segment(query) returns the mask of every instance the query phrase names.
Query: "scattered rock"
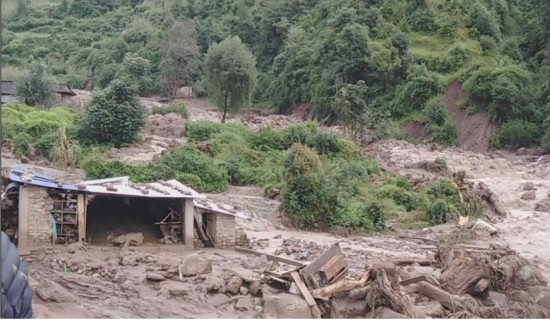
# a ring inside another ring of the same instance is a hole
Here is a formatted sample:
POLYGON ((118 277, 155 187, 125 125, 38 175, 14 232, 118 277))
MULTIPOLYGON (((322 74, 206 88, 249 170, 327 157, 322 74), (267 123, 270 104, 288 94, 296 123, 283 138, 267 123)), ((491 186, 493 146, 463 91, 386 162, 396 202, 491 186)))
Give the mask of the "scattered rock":
POLYGON ((280 234, 277 235, 272 238, 275 239, 281 239, 282 237, 282 235, 280 234))
POLYGON ((23 155, 22 155, 20 160, 22 160, 20 161, 24 164, 26 164, 30 163, 30 159, 27 157, 23 155))
POLYGON ((252 297, 244 297, 239 299, 238 299, 235 305, 235 309, 241 311, 250 311, 254 310, 254 303, 252 297))
POLYGON ((67 290, 60 285, 50 280, 45 280, 40 283, 36 289, 36 294, 44 301, 50 301, 59 303, 68 302, 76 302, 76 298, 67 290))
POLYGON ((238 294, 243 283, 243 281, 240 277, 236 276, 232 276, 229 280, 226 286, 226 292, 229 292, 236 296, 237 292, 238 294))
POLYGON ((488 295, 489 299, 495 306, 496 307, 500 309, 500 308, 504 308, 506 305, 506 295, 503 294, 495 291, 489 291, 488 295))
POLYGON ((170 295, 175 296, 187 296, 190 288, 189 288, 187 284, 180 282, 169 283, 171 284, 168 288, 168 291, 170 295))
POLYGON ((164 266, 169 266, 178 267, 182 262, 181 263, 182 259, 181 258, 167 255, 159 255, 157 258, 157 263, 164 266))
POLYGON ((266 255, 261 255, 260 258, 260 263, 264 265, 269 264, 269 261, 266 255))
POLYGON ((528 191, 536 190, 535 187, 534 183, 532 182, 528 182, 524 184, 523 189, 523 190, 528 191))
POLYGON ((535 207, 535 211, 550 213, 550 199, 546 199, 537 203, 535 207))
POLYGON ((248 295, 249 291, 248 288, 244 287, 241 287, 239 291, 241 295, 245 296, 248 295))
POLYGON ((532 191, 528 191, 524 193, 521 197, 522 200, 536 200, 536 193, 533 189, 532 191))
POLYGON ((258 280, 254 280, 256 281, 251 282, 249 286, 249 293, 254 296, 258 295, 258 293, 260 289, 261 282, 258 280))
POLYGON ((339 310, 341 315, 345 315, 345 318, 356 317, 364 317, 367 313, 369 309, 366 299, 361 300, 339 300, 338 303, 339 310))
POLYGON ((181 268, 182 275, 187 277, 192 276, 199 274, 208 274, 212 272, 212 260, 210 257, 193 253, 183 258, 181 268))
POLYGON ((264 318, 287 318, 308 319, 312 317, 310 308, 305 300, 294 295, 286 293, 282 293, 277 295, 270 295, 264 298, 264 310, 263 314, 264 318))
POLYGON ((412 307, 418 319, 430 317, 435 318, 445 318, 446 314, 444 307, 437 301, 429 301, 427 302, 422 302, 412 307))
POLYGON ((78 242, 70 244, 67 247, 67 252, 72 254, 76 253, 76 251, 82 250, 86 251, 85 250, 84 246, 82 242, 78 242))
POLYGON ((146 277, 146 279, 150 281, 154 281, 157 282, 166 280, 166 278, 162 274, 155 272, 147 272, 146 277))
POLYGON ((522 147, 520 148, 516 151, 516 155, 523 156, 528 154, 528 152, 526 148, 522 147))
POLYGON ((509 299, 513 301, 524 302, 529 303, 527 302, 532 302, 533 299, 529 293, 523 290, 515 290, 510 292, 509 293, 509 299))

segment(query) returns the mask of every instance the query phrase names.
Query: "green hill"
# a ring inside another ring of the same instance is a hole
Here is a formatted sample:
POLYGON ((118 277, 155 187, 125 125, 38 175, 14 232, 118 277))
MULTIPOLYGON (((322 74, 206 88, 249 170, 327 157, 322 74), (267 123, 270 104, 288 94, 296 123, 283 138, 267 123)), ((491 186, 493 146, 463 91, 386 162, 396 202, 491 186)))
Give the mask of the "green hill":
MULTIPOLYGON (((456 130, 445 113, 441 96, 452 81, 460 81, 468 97, 462 104, 471 111, 486 111, 497 124, 504 124, 492 141, 497 148, 541 145, 550 150, 550 128, 548 43, 550 27, 550 5, 547 1, 513 0, 279 0, 186 0, 127 0, 37 1, 3 1, 2 38, 3 78, 16 78, 36 59, 43 59, 52 75, 76 88, 104 88, 122 69, 125 56, 147 59, 148 71, 140 83, 141 95, 164 94, 162 71, 168 32, 174 23, 185 21, 195 28, 199 50, 203 58, 210 45, 233 35, 239 36, 256 57, 260 81, 253 96, 253 104, 286 112, 303 103, 312 103, 319 119, 332 123, 339 122, 354 129, 413 118, 431 123, 429 129, 436 140, 448 144, 456 144, 456 130)), ((189 82, 200 90, 202 72, 198 71, 189 82)))

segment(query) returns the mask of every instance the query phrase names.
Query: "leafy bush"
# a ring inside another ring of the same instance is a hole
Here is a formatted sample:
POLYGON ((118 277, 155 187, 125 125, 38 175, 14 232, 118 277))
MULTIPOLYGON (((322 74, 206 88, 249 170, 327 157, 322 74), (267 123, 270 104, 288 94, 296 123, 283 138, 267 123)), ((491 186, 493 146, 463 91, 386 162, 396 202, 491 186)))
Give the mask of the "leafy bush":
POLYGON ((29 154, 31 150, 32 137, 28 134, 24 132, 20 132, 13 138, 13 142, 15 146, 15 150, 16 154, 21 155, 29 155, 29 154))
POLYGON ((134 141, 145 123, 145 111, 138 98, 135 88, 120 80, 113 80, 109 86, 98 94, 94 95, 86 112, 86 116, 82 124, 81 130, 83 137, 102 143, 111 143, 118 147, 134 141))
POLYGON ((428 123, 432 125, 443 125, 448 117, 444 102, 444 95, 439 95, 429 99, 426 103, 424 110, 425 118, 428 123))
POLYGON ((414 31, 427 31, 429 32, 437 30, 437 26, 435 22, 435 18, 431 10, 427 10, 417 9, 414 13, 410 15, 409 19, 409 23, 414 31))
POLYGON ((429 222, 433 225, 441 224, 447 222, 447 215, 449 211, 449 207, 446 201, 442 199, 438 199, 432 204, 428 210, 428 214, 429 222))
POLYGON ((497 49, 498 45, 497 46, 497 42, 494 37, 484 35, 480 37, 480 45, 482 49, 485 54, 493 52, 497 49))
POLYGON ((189 116, 187 108, 184 102, 177 102, 176 103, 172 103, 166 106, 159 107, 155 107, 151 110, 153 114, 158 114, 165 115, 169 113, 174 113, 178 114, 183 117, 181 118, 188 119, 189 116))
POLYGON ((284 149, 288 148, 294 144, 297 143, 304 145, 310 145, 313 139, 318 132, 318 128, 317 123, 313 122, 308 122, 310 123, 298 124, 292 125, 283 130, 286 137, 286 143, 287 147, 284 149))
POLYGON ((337 154, 340 150, 340 145, 338 137, 336 134, 327 132, 319 132, 314 136, 310 142, 311 146, 315 148, 319 154, 337 154))
POLYGON ((401 205, 408 211, 415 210, 418 206, 418 202, 416 196, 410 191, 401 188, 395 185, 388 184, 381 187, 378 191, 379 195, 383 198, 388 198, 393 200, 397 205, 401 205))
POLYGON ((539 135, 539 129, 536 124, 521 120, 514 120, 504 123, 493 136, 491 142, 493 147, 498 148, 502 147, 507 148, 517 149, 521 147, 528 147, 537 143, 537 138, 539 135))
POLYGON ((258 132, 253 138, 253 142, 254 148, 261 151, 276 150, 283 150, 287 149, 287 142, 285 139, 284 133, 274 130, 268 127, 262 127, 258 132))
POLYGON ((459 142, 458 136, 458 132, 455 124, 450 121, 451 120, 447 120, 441 125, 433 125, 429 126, 432 136, 432 140, 443 145, 450 146, 457 146, 459 142))
POLYGON ((197 121, 195 122, 191 122, 187 123, 186 128, 186 135, 190 141, 203 141, 211 139, 215 135, 221 132, 223 125, 219 123, 208 121, 197 121))
POLYGON ((204 188, 199 191, 210 192, 223 192, 229 187, 227 171, 218 164, 217 165, 213 159, 202 153, 192 146, 186 146, 174 149, 172 153, 162 158, 161 163, 169 167, 178 173, 182 173, 193 174, 200 177, 204 188))
POLYGON ((204 186, 202 181, 200 177, 194 174, 185 173, 181 173, 177 172, 175 177, 178 181, 196 190, 204 190, 204 186))
POLYGON ((392 112, 397 115, 401 115, 405 114, 409 111, 422 108, 429 99, 443 92, 443 88, 439 81, 438 75, 429 71, 424 65, 416 65, 411 67, 411 71, 407 77, 407 81, 405 85, 399 86, 396 91, 396 96, 393 105, 392 112))
POLYGON ((367 209, 367 205, 363 202, 357 201, 351 201, 339 205, 335 213, 331 218, 331 224, 334 226, 339 226, 347 228, 352 228, 368 230, 372 230, 374 227, 373 222, 369 216, 369 213, 367 209))
POLYGON ((56 84, 54 80, 46 74, 46 67, 44 63, 40 61, 35 61, 30 67, 28 71, 22 78, 17 80, 17 93, 27 105, 34 106, 49 107, 55 100, 55 96, 56 84))

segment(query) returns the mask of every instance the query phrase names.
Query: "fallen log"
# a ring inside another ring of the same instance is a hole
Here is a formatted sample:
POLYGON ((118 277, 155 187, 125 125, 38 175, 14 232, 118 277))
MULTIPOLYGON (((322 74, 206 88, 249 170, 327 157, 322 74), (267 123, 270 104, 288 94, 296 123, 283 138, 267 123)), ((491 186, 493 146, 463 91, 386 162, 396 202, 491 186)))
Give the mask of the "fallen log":
POLYGON ((414 311, 412 302, 407 294, 401 291, 399 283, 395 284, 390 281, 387 276, 386 270, 382 269, 376 270, 376 282, 370 285, 371 290, 367 294, 366 298, 368 306, 373 310, 377 307, 386 305, 395 311, 403 314, 410 318, 416 318, 416 315, 414 311))
POLYGON ((437 244, 437 240, 436 240, 425 238, 413 236, 409 236, 401 235, 398 237, 402 239, 416 240, 430 243, 434 243, 437 244))
POLYGON ((269 254, 263 253, 249 249, 241 248, 236 246, 235 251, 254 255, 259 256, 265 255, 269 261, 270 260, 280 262, 299 267, 303 267, 305 265, 304 264, 298 261, 290 259, 288 259, 269 254))
POLYGON ((303 281, 297 271, 293 271, 291 275, 298 288, 308 304, 310 306, 313 318, 320 319, 321 317, 321 313, 319 308, 313 297, 303 281))
MULTIPOLYGON (((413 264, 417 263, 422 266, 428 266, 433 264, 436 262, 432 259, 416 259, 413 258, 409 259, 392 259, 387 261, 390 262, 398 266, 404 265, 413 264)), ((435 246, 434 248, 430 248, 433 249, 437 249, 435 246)))
POLYGON ((497 215, 501 217, 507 216, 507 211, 500 201, 500 200, 496 194, 492 192, 486 184, 482 182, 479 182, 478 187, 479 189, 477 193, 484 200, 489 204, 493 212, 497 215))
POLYGON ((424 281, 418 284, 418 291, 419 293, 437 301, 441 303, 441 305, 455 313, 464 311, 477 317, 486 318, 499 318, 500 314, 498 307, 484 307, 479 302, 469 295, 454 295, 444 290, 434 286, 424 281))
POLYGON ((311 293, 314 298, 319 299, 324 301, 328 301, 336 293, 350 291, 356 288, 360 287, 364 287, 367 283, 369 279, 371 272, 371 268, 369 265, 360 280, 346 280, 342 281, 317 289, 313 290, 311 293))

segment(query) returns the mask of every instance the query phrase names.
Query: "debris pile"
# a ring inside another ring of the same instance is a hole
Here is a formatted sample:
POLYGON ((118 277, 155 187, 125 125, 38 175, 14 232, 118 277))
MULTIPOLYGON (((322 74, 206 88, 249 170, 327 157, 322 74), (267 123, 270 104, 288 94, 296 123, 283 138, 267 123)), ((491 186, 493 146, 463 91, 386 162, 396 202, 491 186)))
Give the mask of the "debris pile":
MULTIPOLYGON (((399 318, 453 317, 510 318, 549 317, 550 311, 547 301, 550 297, 550 290, 547 286, 547 281, 540 271, 510 250, 495 247, 485 248, 463 245, 449 246, 437 245, 433 259, 398 259, 370 264, 366 262, 362 276, 349 277, 347 261, 338 244, 334 244, 316 259, 308 263, 267 254, 248 249, 237 248, 237 251, 258 256, 269 261, 268 267, 257 277, 234 273, 223 290, 219 291, 234 294, 262 296, 264 300, 264 317, 363 318, 367 316, 399 318), (297 300, 289 295, 301 295, 304 300, 297 300), (284 308, 285 303, 294 305, 289 311, 284 308), (289 265, 290 269, 280 270, 281 265, 289 265), (310 314, 303 315, 306 305, 310 314)), ((291 241, 301 250, 289 249, 293 255, 304 249, 299 240, 284 240, 288 248, 291 241)), ((421 241, 430 239, 416 238, 421 241)))

